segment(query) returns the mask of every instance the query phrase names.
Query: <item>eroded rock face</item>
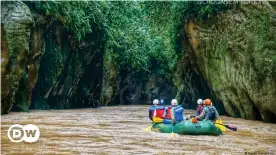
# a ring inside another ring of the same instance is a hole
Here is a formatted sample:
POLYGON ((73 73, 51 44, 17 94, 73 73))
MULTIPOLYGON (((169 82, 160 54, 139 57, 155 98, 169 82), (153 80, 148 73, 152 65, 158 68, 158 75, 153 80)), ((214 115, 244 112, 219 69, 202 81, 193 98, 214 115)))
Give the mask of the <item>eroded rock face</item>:
POLYGON ((34 109, 45 109, 54 108, 58 109, 88 107, 97 107, 100 103, 102 85, 103 69, 103 43, 101 39, 102 33, 95 24, 91 27, 92 33, 87 34, 83 41, 78 42, 73 38, 71 34, 50 17, 43 16, 35 12, 31 12, 27 5, 21 2, 1 2, 1 31, 2 29, 1 38, 2 41, 1 46, 1 93, 2 109, 1 114, 7 114, 11 109, 14 111, 28 111, 30 107, 34 109))
POLYGON ((132 71, 128 71, 124 70, 117 71, 116 67, 113 65, 109 65, 109 70, 105 69, 105 75, 103 89, 103 97, 102 104, 105 105, 119 105, 117 104, 123 105, 146 104, 152 104, 153 99, 164 99, 166 104, 170 104, 170 100, 175 97, 176 93, 176 89, 172 85, 172 81, 167 77, 163 76, 159 76, 153 75, 143 76, 132 71))
POLYGON ((1 113, 5 114, 9 112, 11 108, 13 103, 18 103, 18 101, 22 102, 21 106, 16 108, 26 109, 28 103, 30 105, 30 100, 24 97, 29 96, 33 85, 27 81, 31 78, 35 82, 35 74, 33 77, 33 73, 35 69, 31 64, 36 63, 33 59, 32 55, 36 53, 30 49, 29 41, 31 36, 31 27, 33 23, 33 19, 30 10, 24 3, 20 2, 1 2, 1 31, 2 29, 1 38, 2 42, 1 47, 1 72, 2 76, 1 81, 2 81, 1 88, 1 101, 2 108, 1 113), (27 63, 29 55, 33 62, 27 63), (28 74, 32 75, 29 78, 28 74))
POLYGON ((150 75, 149 76, 141 77, 137 76, 139 77, 134 78, 134 81, 125 92, 123 96, 124 96, 124 102, 128 104, 152 104, 153 99, 162 99, 164 100, 164 104, 169 105, 172 98, 176 97, 176 90, 173 86, 171 80, 164 76, 150 75))
POLYGON ((190 55, 196 62, 194 69, 199 71, 214 93, 216 97, 222 101, 226 111, 230 115, 236 117, 240 117, 248 119, 262 119, 268 122, 275 122, 276 114, 276 105, 275 103, 276 97, 276 26, 275 9, 269 3, 265 3, 261 5, 243 5, 226 13, 222 14, 215 18, 202 22, 196 22, 190 21, 185 24, 185 31, 188 42, 184 43, 190 55))
POLYGON ((76 40, 55 21, 47 22, 47 27, 44 28, 45 32, 45 53, 41 59, 39 72, 38 76, 38 80, 33 91, 31 108, 36 109, 65 109, 72 108, 95 107, 100 106, 100 101, 102 89, 103 67, 103 47, 102 49, 103 42, 99 39, 101 36, 101 32, 96 26, 92 27, 92 33, 87 34, 85 38, 80 42, 76 42, 76 40))

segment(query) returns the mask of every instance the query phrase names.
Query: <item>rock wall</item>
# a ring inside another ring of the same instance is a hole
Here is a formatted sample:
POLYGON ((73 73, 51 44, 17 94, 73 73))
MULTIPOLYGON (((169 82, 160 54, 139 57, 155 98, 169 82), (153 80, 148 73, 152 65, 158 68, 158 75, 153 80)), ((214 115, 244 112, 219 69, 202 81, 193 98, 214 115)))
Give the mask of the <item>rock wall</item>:
POLYGON ((1 103, 2 109, 1 114, 7 114, 11 109, 14 111, 27 111, 31 108, 38 109, 85 107, 97 107, 100 103, 102 85, 103 69, 103 41, 100 39, 102 34, 95 24, 91 27, 92 32, 86 35, 83 41, 77 42, 70 33, 63 28, 59 23, 52 18, 43 16, 32 11, 22 2, 18 1, 16 2, 1 2, 1 66, 1 103))
POLYGON ((39 56, 35 57, 37 51, 30 47, 29 41, 31 37, 31 32, 33 21, 29 8, 21 2, 1 2, 1 40, 4 40, 1 44, 1 97, 1 104, 2 108, 1 113, 7 114, 12 107, 12 103, 20 103, 13 107, 15 108, 26 109, 30 102, 30 97, 33 85, 36 80, 36 75, 33 74, 38 70, 33 65, 39 61, 39 56), (31 83, 28 79, 31 79, 31 83))
POLYGON ((108 63, 104 58, 103 43, 102 36, 102 31, 95 25, 91 26, 92 31, 80 42, 76 41, 70 32, 66 31, 60 23, 53 18, 48 16, 44 16, 34 11, 29 9, 27 5, 22 2, 3 2, 2 7, 1 40, 1 54, 2 58, 1 65, 2 82, 1 87, 2 114, 7 114, 10 110, 17 111, 27 111, 30 109, 60 109, 71 108, 96 107, 100 105, 137 104, 150 104, 154 98, 164 98, 169 105, 169 100, 175 96, 173 91, 172 83, 169 78, 150 75, 142 75, 134 71, 127 71, 122 68, 119 70, 112 60, 108 63))
POLYGON ((173 75, 173 84, 176 88, 177 92, 176 97, 175 97, 184 108, 193 109, 197 108, 197 100, 200 99, 212 98, 212 102, 216 107, 220 114, 225 114, 225 110, 223 105, 221 101, 215 95, 215 94, 208 84, 207 82, 200 73, 200 72, 196 67, 195 69, 196 63, 193 59, 194 59, 191 55, 186 53, 186 55, 182 57, 178 64, 177 69, 173 75))
POLYGON ((30 108, 39 109, 47 109, 51 108, 58 109, 72 108, 91 107, 95 107, 99 106, 100 102, 103 73, 102 67, 103 65, 103 53, 101 45, 104 44, 98 40, 100 33, 95 26, 92 33, 87 35, 81 43, 77 43, 74 39, 70 39, 71 35, 64 31, 62 31, 63 28, 54 21, 46 30, 45 43, 45 53, 40 62, 39 78, 34 89, 32 99, 34 105, 30 108))
POLYGON ((182 41, 186 52, 180 61, 175 72, 171 75, 157 76, 149 73, 127 70, 120 68, 111 60, 105 57, 104 48, 103 31, 95 24, 91 24, 91 33, 86 34, 85 38, 79 42, 57 21, 53 17, 43 16, 31 10, 22 2, 16 1, 12 2, 1 2, 1 93, 1 114, 7 114, 11 109, 15 111, 26 111, 30 109, 57 109, 91 107, 96 107, 100 105, 137 104, 150 104, 154 98, 164 98, 167 105, 172 98, 176 97, 185 108, 195 108, 197 98, 211 98, 221 113, 225 111, 231 116, 249 119, 261 119, 268 122, 275 122, 276 110, 276 77, 276 22, 275 3, 269 2, 263 2, 263 4, 240 5, 229 11, 203 21, 186 21, 184 25, 185 35, 182 41))
POLYGON ((248 119, 261 119, 267 122, 275 122, 276 114, 276 106, 275 102, 276 98, 276 32, 276 13, 274 8, 269 3, 265 2, 261 5, 251 4, 241 5, 234 9, 209 20, 201 21, 187 21, 185 24, 185 34, 184 45, 193 64, 193 69, 206 80, 208 85, 214 93, 214 97, 222 101, 226 111, 230 115, 236 117, 240 117, 248 119))
POLYGON ((112 68, 112 70, 105 70, 105 75, 103 89, 103 102, 102 100, 103 105, 119 105, 117 104, 123 105, 146 104, 152 104, 152 99, 164 99, 166 104, 170 104, 170 100, 176 96, 176 89, 173 85, 172 81, 167 77, 163 76, 149 75, 141 75, 138 73, 124 70, 124 69, 119 70, 113 65, 109 65, 109 69, 112 68))

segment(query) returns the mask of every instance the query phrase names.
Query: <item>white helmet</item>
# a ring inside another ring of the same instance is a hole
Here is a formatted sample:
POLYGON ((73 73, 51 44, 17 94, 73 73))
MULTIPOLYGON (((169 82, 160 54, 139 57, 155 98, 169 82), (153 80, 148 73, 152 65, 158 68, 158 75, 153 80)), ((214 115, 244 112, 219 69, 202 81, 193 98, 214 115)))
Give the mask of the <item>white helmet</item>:
POLYGON ((198 105, 203 104, 203 100, 202 99, 198 99, 197 102, 198 105))
POLYGON ((155 105, 159 104, 159 100, 158 99, 154 99, 153 102, 154 106, 155 105))
POLYGON ((178 101, 176 99, 172 99, 171 104, 172 105, 178 105, 178 101))

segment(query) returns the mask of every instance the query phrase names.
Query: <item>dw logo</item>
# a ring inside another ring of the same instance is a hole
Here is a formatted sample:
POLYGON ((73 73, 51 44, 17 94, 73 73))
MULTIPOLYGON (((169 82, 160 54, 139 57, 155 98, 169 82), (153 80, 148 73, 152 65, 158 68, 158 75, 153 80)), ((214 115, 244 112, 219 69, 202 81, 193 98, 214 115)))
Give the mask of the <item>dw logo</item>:
POLYGON ((39 131, 38 127, 32 124, 25 125, 24 128, 22 125, 18 124, 14 124, 8 129, 8 133, 7 134, 9 139, 13 142, 18 143, 24 141, 30 143, 35 142, 39 139, 40 135, 40 131, 39 131))

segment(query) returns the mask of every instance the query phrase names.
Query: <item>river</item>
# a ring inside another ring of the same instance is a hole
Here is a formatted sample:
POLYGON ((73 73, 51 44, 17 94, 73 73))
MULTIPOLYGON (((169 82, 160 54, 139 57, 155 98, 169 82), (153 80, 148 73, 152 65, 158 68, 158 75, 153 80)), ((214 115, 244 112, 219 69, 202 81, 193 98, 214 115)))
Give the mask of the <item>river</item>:
MULTIPOLYGON (((152 123, 148 118, 148 106, 115 106, 113 107, 104 107, 93 109, 50 110, 46 111, 34 110, 29 113, 13 112, 7 115, 2 115, 1 120, 1 130, 2 154, 170 154, 240 154, 276 154, 276 124, 265 123, 258 121, 247 120, 222 116, 223 123, 238 126, 238 132, 226 131, 220 136, 203 136, 177 135, 172 138, 169 134, 153 132, 148 133, 143 131, 152 123), (34 124, 39 127, 41 134, 40 139, 34 143, 25 143, 27 142, 16 143, 10 142, 7 136, 8 128, 13 124, 19 124, 23 125, 30 124, 34 124)), ((194 110, 185 110, 185 114, 193 114, 194 110)))

